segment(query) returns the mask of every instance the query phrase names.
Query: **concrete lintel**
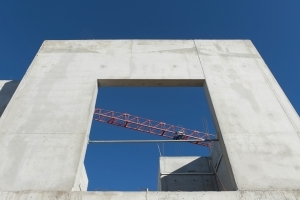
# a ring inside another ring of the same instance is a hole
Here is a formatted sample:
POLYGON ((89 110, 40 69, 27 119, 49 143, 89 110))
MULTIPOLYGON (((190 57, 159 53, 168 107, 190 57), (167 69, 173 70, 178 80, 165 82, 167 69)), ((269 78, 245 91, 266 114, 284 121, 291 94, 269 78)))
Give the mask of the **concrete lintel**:
POLYGON ((153 87, 202 87, 204 83, 204 79, 167 79, 163 80, 159 79, 116 79, 98 79, 98 85, 99 87, 104 86, 126 86, 153 87))

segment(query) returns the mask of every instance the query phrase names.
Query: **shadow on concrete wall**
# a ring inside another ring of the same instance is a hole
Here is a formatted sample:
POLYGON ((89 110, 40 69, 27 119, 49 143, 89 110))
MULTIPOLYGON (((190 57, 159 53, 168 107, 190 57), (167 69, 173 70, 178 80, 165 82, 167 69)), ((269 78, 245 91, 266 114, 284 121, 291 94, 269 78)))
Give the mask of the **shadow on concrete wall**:
MULTIPOLYGON (((161 177, 159 185, 161 191, 219 191, 219 187, 213 170, 209 164, 209 160, 212 158, 206 157, 200 157, 186 164, 174 171, 170 172, 161 172, 160 178, 161 177)), ((173 163, 168 161, 163 164, 169 165, 173 163)))
MULTIPOLYGON (((0 117, 1 117, 4 111, 13 95, 17 88, 20 82, 21 81, 8 81, 4 83, 2 89, 0 86, 0 117)), ((1 80, 0 82, 1 84, 1 80)))

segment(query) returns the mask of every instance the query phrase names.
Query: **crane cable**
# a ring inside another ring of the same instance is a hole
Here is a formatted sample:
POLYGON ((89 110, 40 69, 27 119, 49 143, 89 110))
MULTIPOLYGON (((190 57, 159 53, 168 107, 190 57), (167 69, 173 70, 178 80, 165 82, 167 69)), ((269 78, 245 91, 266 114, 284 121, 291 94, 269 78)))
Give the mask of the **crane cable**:
POLYGON ((160 156, 161 158, 162 156, 158 142, 157 144, 158 149, 160 156))

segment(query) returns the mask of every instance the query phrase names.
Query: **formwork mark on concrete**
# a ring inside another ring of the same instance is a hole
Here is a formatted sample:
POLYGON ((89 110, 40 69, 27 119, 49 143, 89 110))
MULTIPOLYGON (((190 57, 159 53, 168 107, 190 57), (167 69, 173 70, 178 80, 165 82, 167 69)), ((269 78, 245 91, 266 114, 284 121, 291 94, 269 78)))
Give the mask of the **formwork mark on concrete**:
POLYGON ((199 55, 200 55, 200 54, 196 45, 195 40, 193 40, 195 46, 196 52, 197 50, 197 54, 200 64, 203 74, 205 80, 206 78, 202 65, 201 59, 199 55))

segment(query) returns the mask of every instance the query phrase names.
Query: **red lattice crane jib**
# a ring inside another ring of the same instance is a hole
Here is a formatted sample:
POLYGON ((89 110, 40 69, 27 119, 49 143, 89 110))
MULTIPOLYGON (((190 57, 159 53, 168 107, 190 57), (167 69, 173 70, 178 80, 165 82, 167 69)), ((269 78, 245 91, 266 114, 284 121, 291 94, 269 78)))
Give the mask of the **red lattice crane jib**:
POLYGON ((94 115, 94 120, 118 126, 135 130, 152 134, 168 138, 179 140, 201 140, 199 141, 190 141, 192 143, 208 147, 210 147, 212 142, 210 141, 204 141, 210 139, 210 136, 214 136, 208 133, 200 132, 196 130, 192 130, 177 126, 151 120, 142 118, 137 116, 133 116, 129 114, 110 111, 102 109, 96 108, 94 115))

